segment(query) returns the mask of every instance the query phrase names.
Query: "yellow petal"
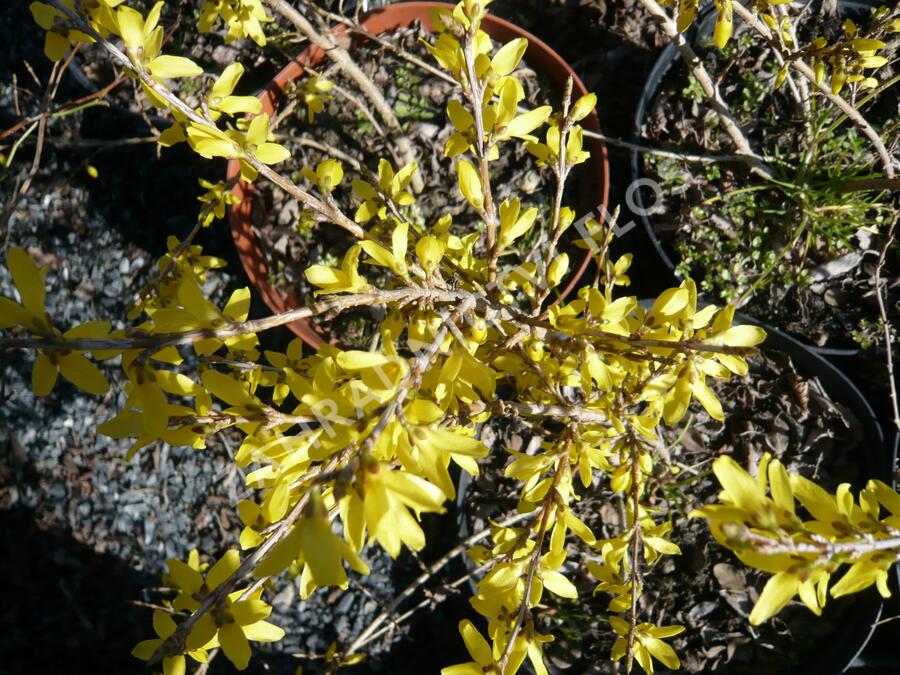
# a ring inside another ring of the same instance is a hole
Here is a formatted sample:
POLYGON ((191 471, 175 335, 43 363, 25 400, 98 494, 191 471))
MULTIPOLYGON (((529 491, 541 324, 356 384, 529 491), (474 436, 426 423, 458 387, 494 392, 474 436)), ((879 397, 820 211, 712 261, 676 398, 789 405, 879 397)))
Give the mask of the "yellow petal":
POLYGON ((553 593, 559 596, 571 599, 577 599, 578 593, 574 584, 561 573, 554 571, 546 571, 541 575, 541 579, 545 587, 553 593))
POLYGON ((289 151, 283 146, 276 143, 271 143, 268 142, 260 144, 253 153, 253 156, 262 163, 268 165, 275 164, 287 160, 291 155, 289 151))
POLYGON ((120 33, 126 45, 130 49, 135 50, 143 44, 144 38, 144 19, 140 12, 127 6, 117 8, 116 19, 120 33))
POLYGON ((548 267, 547 272, 547 282, 548 288, 553 288, 560 284, 568 269, 569 263, 569 259, 568 254, 562 253, 553 260, 548 267))
POLYGON ((199 572, 186 563, 176 559, 171 559, 166 561, 166 565, 172 580, 182 592, 188 595, 192 595, 198 592, 203 583, 203 579, 199 572))
POLYGON ((148 662, 161 644, 162 644, 162 640, 156 639, 141 641, 132 650, 131 654, 137 658, 148 662))
POLYGON ((646 647, 650 654, 668 668, 672 670, 678 670, 680 667, 680 660, 672 647, 656 637, 643 637, 640 641, 646 647))
POLYGON ((210 97, 223 97, 230 96, 234 90, 238 82, 245 72, 242 64, 236 62, 227 66, 211 88, 210 97))
POLYGON ((243 627, 245 636, 248 640, 260 642, 276 642, 282 639, 285 635, 285 631, 279 627, 266 621, 260 621, 243 627))
POLYGON ((713 461, 713 470, 724 490, 737 507, 753 513, 762 511, 764 506, 764 497, 760 492, 758 483, 730 457, 722 456, 713 461))
POLYGON ((55 384, 58 374, 58 369, 43 352, 39 352, 32 370, 32 388, 36 396, 47 396, 52 390, 55 384))
POLYGON ((832 587, 830 592, 832 596, 836 598, 861 591, 875 583, 879 575, 885 571, 868 561, 861 561, 852 565, 840 580, 832 587))
POLYGON ((175 631, 177 627, 171 616, 167 613, 161 610, 155 610, 152 617, 154 629, 160 638, 165 639, 172 635, 175 631))
POLYGON ((135 388, 135 394, 138 405, 143 412, 143 423, 145 432, 155 438, 160 438, 166 431, 168 424, 167 402, 164 394, 156 383, 147 381, 135 388))
POLYGON ((87 392, 97 395, 101 395, 107 392, 109 388, 109 383, 97 366, 79 353, 73 352, 59 357, 59 367, 62 375, 74 385, 87 392))
POLYGON ((203 74, 203 69, 198 65, 186 57, 163 55, 155 58, 148 64, 147 69, 152 76, 163 79, 189 77, 195 77, 203 74))
POLYGON ((163 659, 163 675, 184 675, 187 671, 187 662, 181 654, 174 656, 168 656, 163 659))
POLYGON ((45 36, 44 51, 49 60, 55 62, 61 61, 68 51, 71 44, 69 39, 53 31, 48 31, 45 36))
POLYGON ((491 648, 485 639, 469 620, 461 620, 458 627, 468 650, 473 659, 481 666, 487 666, 493 662, 492 657, 491 648))
POLYGON ((249 288, 245 287, 236 290, 232 294, 223 310, 223 314, 237 321, 241 322, 245 321, 249 312, 251 299, 251 294, 249 288))
POLYGON ((245 670, 250 661, 251 653, 249 644, 240 626, 236 624, 232 623, 223 626, 219 629, 218 638, 221 646, 226 656, 238 670, 245 670))
POLYGON ((27 326, 30 322, 30 314, 25 308, 8 298, 0 297, 0 329, 8 328, 14 326, 27 326))
POLYGON ((44 281, 44 272, 40 270, 23 248, 12 247, 7 254, 7 265, 14 282, 22 299, 22 305, 29 311, 41 317, 44 315, 45 290, 44 281))
POLYGON ((240 556, 237 550, 230 548, 223 556, 208 572, 206 581, 207 585, 211 589, 216 588, 237 570, 240 564, 240 556))
POLYGON ((724 334, 723 339, 725 345, 739 347, 750 347, 762 343, 766 338, 766 332, 762 329, 756 326, 748 325, 730 327, 724 334))
POLYGON ((549 106, 542 106, 518 116, 511 120, 501 135, 502 138, 513 137, 529 140, 536 140, 529 134, 547 121, 553 109, 549 106))
POLYGON ((475 167, 468 160, 460 159, 457 164, 459 189, 464 197, 473 208, 479 210, 483 209, 484 197, 481 180, 475 167))
POLYGON ((796 595, 800 582, 796 575, 785 572, 779 572, 770 578, 767 582, 749 617, 750 625, 758 625, 775 615, 796 595))
POLYGON ((704 407, 710 416, 719 421, 724 421, 724 412, 721 404, 710 388, 701 380, 696 380, 691 386, 691 390, 693 394, 704 407))

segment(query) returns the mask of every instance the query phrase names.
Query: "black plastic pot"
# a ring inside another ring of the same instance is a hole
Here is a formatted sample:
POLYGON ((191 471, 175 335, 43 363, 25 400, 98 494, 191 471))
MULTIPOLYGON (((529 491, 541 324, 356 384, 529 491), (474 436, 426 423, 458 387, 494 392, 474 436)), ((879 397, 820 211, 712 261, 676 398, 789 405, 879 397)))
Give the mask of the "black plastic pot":
MULTIPOLYGON (((735 316, 735 323, 758 325, 767 331, 768 336, 762 348, 787 354, 798 371, 804 375, 817 377, 825 390, 834 402, 844 407, 858 421, 862 436, 860 443, 858 461, 861 484, 853 486, 855 491, 861 489, 867 479, 876 478, 894 485, 894 466, 900 435, 893 439, 892 447, 888 448, 878 418, 864 395, 845 374, 819 353, 781 330, 738 312, 735 316)), ((852 604, 848 605, 842 631, 823 644, 816 659, 803 673, 810 675, 840 675, 860 665, 859 657, 873 633, 882 611, 882 599, 873 587, 851 598, 852 604)), ((467 473, 461 471, 457 494, 457 522, 461 541, 471 535, 465 516, 465 506, 472 480, 467 473)), ((652 299, 639 303, 647 308, 653 304, 652 299)), ((523 667, 526 674, 531 672, 527 660, 523 667)), ((563 673, 548 665, 549 673, 563 673)), ((474 564, 466 559, 469 570, 474 569, 474 564)), ((470 589, 475 592, 475 583, 470 579, 470 589)), ((900 581, 900 565, 896 570, 900 581)), ((577 673, 576 668, 564 672, 577 673)))
MULTIPOLYGON (((894 484, 893 467, 894 449, 888 449, 881 426, 875 413, 865 396, 848 377, 821 354, 821 350, 815 350, 777 328, 768 325, 752 317, 736 313, 735 323, 754 324, 766 329, 768 336, 762 348, 787 353, 798 370, 805 374, 817 376, 825 390, 833 400, 849 409, 859 422, 863 433, 863 440, 860 445, 860 475, 864 480, 875 478, 894 484)), ((819 659, 807 672, 811 675, 830 673, 843 673, 853 668, 875 630, 875 623, 881 618, 882 600, 873 587, 855 597, 842 632, 824 645, 819 659)), ((854 485, 855 490, 861 489, 865 484, 854 485)))
MULTIPOLYGON (((647 79, 635 112, 633 138, 634 143, 640 143, 644 122, 664 78, 674 66, 680 62, 680 55, 675 44, 670 43, 662 50, 647 79)), ((680 278, 677 268, 678 256, 677 252, 658 238, 647 210, 646 193, 639 189, 634 191, 634 204, 637 208, 637 215, 661 260, 676 279, 680 278)), ((716 13, 711 3, 695 22, 685 33, 685 37, 689 44, 696 46, 698 39, 712 34, 716 17, 716 13)), ((799 339, 800 342, 819 354, 834 356, 853 356, 860 353, 860 349, 856 347, 817 346, 799 339)), ((642 153, 632 149, 630 161, 632 185, 644 178, 644 165, 642 153)), ((857 13, 866 11, 883 3, 838 0, 839 11, 857 13)), ((815 12, 823 2, 819 0, 808 3, 815 12)), ((735 17, 735 22, 740 23, 739 17, 735 17)))

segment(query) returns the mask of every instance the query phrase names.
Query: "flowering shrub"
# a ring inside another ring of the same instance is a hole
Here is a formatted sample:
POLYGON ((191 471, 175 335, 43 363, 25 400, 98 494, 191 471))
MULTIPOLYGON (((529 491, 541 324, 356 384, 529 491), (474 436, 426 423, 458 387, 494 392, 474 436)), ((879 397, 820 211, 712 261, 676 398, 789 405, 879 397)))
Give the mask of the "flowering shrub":
MULTIPOLYGON (((1 346, 35 349, 33 385, 36 395, 49 395, 59 375, 91 394, 105 393, 109 383, 95 362, 117 359, 126 380, 127 403, 99 429, 112 437, 134 439, 129 455, 156 441, 203 448, 210 435, 233 426, 244 435, 235 460, 254 496, 238 503, 241 551, 229 550, 207 569, 196 557, 168 562, 167 582, 178 595, 152 617, 156 637, 137 644, 134 656, 161 665, 166 675, 185 673, 186 657, 202 663, 216 647, 240 670, 248 666, 251 642, 278 641, 284 631, 266 621, 272 608, 262 599, 265 580, 286 571, 299 575, 303 598, 325 586, 347 587, 349 570, 366 575, 365 548, 376 543, 392 556, 426 546, 420 514, 441 512, 455 493, 450 463, 473 475, 490 451, 478 438, 478 427, 492 417, 526 417, 545 439, 535 454, 513 452, 504 474, 520 482, 521 526, 492 526, 489 545, 472 547, 468 555, 487 569, 471 600, 487 631, 465 620, 458 626, 473 661, 445 668, 446 675, 516 672, 527 658, 537 673, 545 673, 541 646, 553 638, 538 631, 531 615, 545 593, 576 599, 576 587, 561 571, 572 543, 593 548, 602 560, 590 568, 611 597, 609 624, 618 636, 610 656, 653 672, 653 658, 672 669, 680 662, 666 641, 684 628, 641 621, 637 600, 642 591, 641 570, 681 551, 647 500, 657 457, 657 427, 679 423, 694 399, 719 421, 724 414, 709 382, 747 373, 746 355, 766 338, 761 328, 733 325, 734 307, 700 307, 692 280, 664 291, 648 310, 616 289, 628 286, 630 258, 609 259, 612 223, 587 220, 584 240, 600 273, 573 297, 548 302, 568 272, 569 256, 557 247, 577 215, 563 203, 563 187, 572 169, 587 159, 580 123, 596 105, 595 95, 522 112, 524 93, 516 71, 528 45, 522 38, 498 47, 480 28, 486 5, 470 0, 435 12, 436 39, 427 48, 459 86, 446 110, 455 130, 445 147, 470 215, 462 228, 448 216, 421 223, 410 183, 418 167, 380 160, 376 178, 353 177, 350 188, 360 204, 354 215, 343 214, 332 194, 348 188, 342 163, 332 159, 302 170, 302 186, 272 168, 288 158, 255 99, 231 95, 243 70, 237 63, 220 74, 197 109, 185 104, 168 85, 172 78, 198 77, 202 69, 187 58, 163 54, 162 1, 144 15, 116 0, 51 0, 31 5, 35 18, 47 31, 47 57, 60 60, 71 44, 96 42, 138 81, 149 103, 173 117, 161 143, 187 142, 201 157, 239 160, 244 181, 271 180, 316 217, 345 229, 359 239, 338 266, 312 265, 305 274, 319 292, 314 304, 270 317, 248 321, 250 290, 237 290, 221 309, 203 295, 204 280, 223 263, 189 242, 174 241, 128 317, 134 324, 115 332, 106 320, 59 329, 44 308, 44 273, 22 249, 11 249, 6 260, 20 299, 0 298, 1 346), (355 352, 328 345, 308 355, 296 339, 284 353, 260 349, 259 333, 303 317, 332 314, 360 306, 384 306, 377 350, 355 352), (494 201, 490 166, 514 143, 524 143, 538 164, 549 167, 558 183, 548 220, 517 197, 494 201), (626 528, 618 536, 600 541, 571 507, 601 480, 626 498, 626 528), (510 264, 509 248, 533 227, 544 227, 548 236, 538 255, 510 264), (389 271, 389 282, 376 286, 366 277, 377 268, 389 271)), ((817 614, 824 603, 831 574, 843 563, 852 567, 830 592, 839 596, 875 583, 884 594, 886 569, 897 556, 900 496, 879 482, 869 483, 856 504, 845 485, 833 496, 770 460, 755 481, 728 458, 718 459, 714 471, 723 485, 722 502, 694 513, 709 520, 715 537, 749 565, 773 573, 750 619, 757 623, 778 612, 796 593, 817 614), (795 497, 813 518, 804 522, 795 497)), ((247 36, 263 45, 262 24, 269 20, 259 0, 223 0, 202 5, 201 31, 224 20, 230 40, 247 36)), ((205 182, 198 227, 221 217, 233 198, 223 183, 205 182)), ((332 87, 315 78, 304 91, 310 123, 332 87)), ((337 663, 354 663, 359 653, 332 654, 337 663)))

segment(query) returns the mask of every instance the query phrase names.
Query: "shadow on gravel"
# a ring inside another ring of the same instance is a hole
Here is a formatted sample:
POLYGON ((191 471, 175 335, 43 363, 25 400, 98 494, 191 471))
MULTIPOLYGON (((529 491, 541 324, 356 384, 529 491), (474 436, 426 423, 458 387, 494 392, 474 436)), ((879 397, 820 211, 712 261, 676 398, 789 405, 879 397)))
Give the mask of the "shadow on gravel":
POLYGON ((71 538, 67 532, 36 522, 30 509, 0 510, 0 578, 3 582, 0 598, 0 661, 4 675, 23 675, 37 672, 52 673, 127 673, 136 671, 136 663, 129 652, 138 640, 148 638, 149 614, 129 604, 129 600, 140 598, 142 587, 155 580, 132 570, 112 556, 100 555, 71 538))

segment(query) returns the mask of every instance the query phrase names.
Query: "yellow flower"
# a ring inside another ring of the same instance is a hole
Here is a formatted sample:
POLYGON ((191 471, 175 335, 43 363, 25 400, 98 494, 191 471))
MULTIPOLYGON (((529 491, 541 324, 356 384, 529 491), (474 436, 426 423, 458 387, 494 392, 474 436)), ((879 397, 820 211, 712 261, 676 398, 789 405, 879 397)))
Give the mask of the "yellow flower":
MULTIPOLYGON (((72 45, 91 43, 95 41, 92 37, 80 31, 68 27, 69 17, 54 7, 43 2, 33 2, 28 6, 36 23, 47 32, 45 36, 44 52, 51 61, 60 61, 72 45)), ((74 12, 74 5, 73 0, 62 0, 63 5, 74 12)))
POLYGON ((307 116, 309 124, 313 124, 315 115, 321 113, 324 109, 325 103, 330 97, 328 95, 334 87, 334 83, 317 75, 313 75, 302 82, 302 94, 307 110, 307 116))
MULTIPOLYGON (((153 614, 153 626, 158 638, 139 642, 131 652, 133 656, 145 661, 149 661, 163 644, 177 629, 177 625, 170 615, 161 610, 155 610, 153 614)), ((186 661, 184 655, 180 654, 164 656, 162 662, 164 675, 184 675, 186 671, 186 661)), ((203 662, 207 660, 205 654, 196 660, 203 662)))
POLYGON ((217 120, 222 113, 232 115, 239 113, 256 114, 262 112, 262 103, 256 96, 237 96, 231 95, 244 73, 244 67, 239 63, 231 63, 221 74, 211 88, 206 99, 208 108, 213 120, 217 120))
MULTIPOLYGON (((115 17, 119 32, 124 42, 126 51, 135 67, 146 72, 157 81, 172 78, 191 77, 202 75, 202 68, 186 57, 182 57, 160 54, 163 42, 163 28, 159 24, 160 15, 164 2, 159 0, 150 11, 145 19, 139 11, 126 6, 118 7, 115 17)), ((166 106, 150 89, 144 88, 150 98, 158 105, 166 106)))
POLYGON ((354 194, 363 201, 358 208, 354 217, 357 223, 365 223, 376 216, 380 219, 385 219, 388 211, 386 200, 390 200, 399 206, 408 206, 413 204, 415 200, 413 196, 407 189, 417 168, 417 163, 407 164, 395 172, 391 164, 385 159, 379 161, 377 186, 355 178, 352 184, 354 194))
POLYGON ((223 219, 227 208, 239 202, 239 198, 230 190, 228 185, 223 181, 212 182, 201 178, 199 182, 200 186, 205 188, 205 192, 197 198, 204 205, 201 212, 201 220, 204 227, 208 226, 216 219, 223 219))
POLYGON ((493 658, 490 645, 469 620, 464 620, 459 623, 458 628, 473 661, 466 663, 446 667, 441 670, 441 675, 496 675, 500 673, 499 665, 493 658))
MULTIPOLYGON (((264 620, 271 614, 272 608, 261 599, 262 588, 243 600, 238 599, 244 594, 244 590, 238 590, 226 596, 214 609, 207 613, 195 624, 186 641, 186 648, 191 652, 218 644, 237 669, 242 670, 247 667, 251 655, 248 641, 273 642, 280 640, 284 635, 284 630, 264 620)), ((169 576, 179 589, 179 594, 172 606, 177 610, 195 611, 203 599, 228 579, 240 566, 240 555, 234 550, 229 550, 216 564, 211 567, 205 578, 198 570, 180 561, 168 560, 169 576)))
POLYGON ((316 295, 327 293, 348 292, 352 293, 366 290, 369 286, 368 281, 358 273, 359 256, 362 249, 360 245, 354 245, 348 250, 343 259, 340 269, 324 265, 312 265, 304 272, 308 281, 323 290, 315 291, 316 295))
MULTIPOLYGON (((680 625, 662 626, 657 626, 651 623, 640 623, 635 627, 634 656, 638 663, 648 675, 652 675, 654 668, 652 657, 659 661, 667 668, 674 670, 680 669, 680 661, 671 646, 662 640, 677 635, 684 631, 685 627, 680 625)), ((619 660, 625 655, 627 648, 629 628, 629 623, 617 616, 609 616, 609 623, 619 636, 612 649, 610 657, 614 660, 619 660)))
MULTIPOLYGON (((21 304, 0 296, 0 329, 20 326, 39 336, 58 340, 63 344, 67 339, 102 338, 109 336, 111 325, 106 321, 89 321, 62 333, 52 325, 45 309, 45 289, 44 280, 45 270, 39 269, 29 255, 22 248, 12 247, 7 254, 7 265, 21 299, 21 304)), ((32 373, 32 387, 36 396, 48 396, 53 389, 60 373, 70 382, 84 391, 97 395, 105 394, 109 387, 108 381, 96 365, 79 352, 62 349, 38 350, 32 373)))
POLYGON ((284 147, 269 140, 269 115, 264 113, 253 118, 245 133, 235 130, 223 131, 214 126, 207 124, 190 123, 186 131, 189 143, 196 152, 206 158, 221 157, 240 160, 242 179, 253 182, 256 178, 259 171, 246 160, 251 156, 261 163, 269 165, 278 163, 290 158, 290 152, 284 147))
POLYGON ((266 46, 266 37, 262 29, 262 23, 273 21, 267 14, 260 0, 208 0, 201 6, 201 15, 198 27, 201 32, 206 32, 210 30, 220 16, 228 28, 225 40, 227 44, 235 40, 249 37, 260 46, 266 46))
POLYGON ((424 532, 410 512, 414 511, 417 516, 422 512, 443 512, 444 495, 438 487, 415 475, 404 471, 394 470, 384 463, 371 462, 366 470, 362 487, 362 495, 352 492, 346 497, 343 505, 345 526, 351 531, 350 542, 361 543, 363 533, 367 528, 371 538, 377 541, 394 559, 399 555, 402 544, 417 552, 425 546, 424 532))

